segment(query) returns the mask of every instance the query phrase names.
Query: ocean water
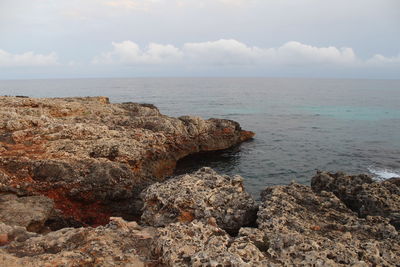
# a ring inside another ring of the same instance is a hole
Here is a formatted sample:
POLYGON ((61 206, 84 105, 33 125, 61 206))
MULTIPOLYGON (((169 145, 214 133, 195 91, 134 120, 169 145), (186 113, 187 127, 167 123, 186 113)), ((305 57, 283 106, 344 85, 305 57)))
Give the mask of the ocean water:
POLYGON ((217 117, 238 121, 244 129, 255 131, 256 139, 226 151, 193 156, 179 162, 177 173, 194 170, 202 166, 210 166, 222 173, 243 175, 246 187, 256 198, 264 186, 289 183, 293 180, 305 184, 309 183, 316 170, 341 171, 352 173, 368 173, 380 180, 400 175, 400 80, 359 80, 260 78, 135 78, 133 79, 82 79, 60 80, 26 80, 0 81, 0 95, 24 95, 35 97, 91 96, 102 95, 110 97, 112 102, 123 102, 127 101, 153 103, 165 114, 173 116, 196 115, 206 118, 217 117))

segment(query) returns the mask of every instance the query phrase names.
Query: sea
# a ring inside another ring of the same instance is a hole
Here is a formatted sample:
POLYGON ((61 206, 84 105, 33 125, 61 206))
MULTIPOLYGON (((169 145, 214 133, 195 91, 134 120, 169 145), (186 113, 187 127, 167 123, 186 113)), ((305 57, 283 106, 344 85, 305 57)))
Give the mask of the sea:
POLYGON ((336 172, 340 171, 353 174, 366 173, 379 180, 394 177, 400 177, 400 80, 313 79, 291 78, 116 78, 99 79, 90 79, 12 80, 0 80, 0 95, 21 95, 37 97, 108 96, 112 102, 134 102, 155 104, 163 114, 171 116, 193 115, 205 118, 221 118, 234 120, 240 123, 243 129, 254 131, 256 135, 254 139, 231 149, 214 153, 205 153, 185 158, 178 163, 176 174, 193 171, 203 166, 209 166, 221 173, 231 175, 238 174, 244 177, 245 187, 257 199, 261 190, 267 186, 288 184, 294 181, 307 185, 317 170, 336 172))

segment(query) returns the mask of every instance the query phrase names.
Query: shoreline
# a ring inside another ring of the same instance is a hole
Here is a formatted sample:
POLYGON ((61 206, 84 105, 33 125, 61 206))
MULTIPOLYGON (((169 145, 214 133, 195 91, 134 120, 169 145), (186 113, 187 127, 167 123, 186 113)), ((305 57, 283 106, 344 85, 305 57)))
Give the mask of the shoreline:
POLYGON ((178 160, 194 153, 225 149, 251 139, 255 133, 243 130, 235 121, 184 116, 175 119, 161 114, 154 105, 132 103, 110 104, 107 97, 65 98, 45 99, 13 97, 0 97, 1 127, 0 140, 0 259, 9 266, 47 266, 152 266, 240 266, 268 266, 297 265, 338 266, 395 266, 400 260, 400 177, 381 182, 373 181, 370 176, 320 172, 313 177, 310 187, 294 183, 283 186, 270 186, 261 191, 261 203, 256 203, 243 187, 243 177, 221 175, 209 168, 203 168, 195 172, 163 179, 172 174, 178 160), (139 223, 131 221, 140 217, 139 223))

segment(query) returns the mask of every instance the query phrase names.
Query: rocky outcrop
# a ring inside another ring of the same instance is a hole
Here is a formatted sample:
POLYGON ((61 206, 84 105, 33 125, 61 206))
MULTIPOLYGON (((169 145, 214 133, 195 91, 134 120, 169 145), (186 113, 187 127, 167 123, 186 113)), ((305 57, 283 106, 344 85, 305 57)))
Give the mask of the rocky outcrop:
POLYGON ((164 228, 160 229, 157 237, 154 242, 155 250, 159 256, 161 263, 165 266, 233 266, 239 267, 262 266, 266 266, 267 262, 263 254, 254 244, 243 238, 232 238, 224 231, 215 225, 203 223, 195 220, 187 224, 183 223, 173 223, 164 228))
POLYGON ((319 192, 324 190, 332 192, 348 206, 349 208, 358 213, 359 217, 365 217, 370 215, 375 216, 380 216, 388 218, 393 225, 399 230, 400 228, 400 178, 394 178, 383 181, 374 181, 369 175, 347 175, 343 173, 337 173, 319 172, 312 178, 311 185, 314 191, 319 192))
POLYGON ((196 172, 180 176, 169 180, 165 182, 153 184, 143 192, 144 208, 143 214, 141 218, 142 222, 154 226, 165 226, 173 222, 190 222, 196 219, 205 222, 212 220, 221 228, 225 230, 229 233, 236 233, 241 227, 250 225, 255 223, 256 217, 257 207, 251 196, 244 190, 243 183, 243 178, 239 176, 230 177, 226 175, 220 175, 209 168, 203 168, 196 172))
POLYGON ((274 186, 266 188, 262 193, 262 202, 257 215, 257 226, 240 228, 237 236, 230 236, 223 230, 224 226, 212 217, 212 211, 219 216, 221 211, 230 209, 230 204, 237 198, 233 192, 230 198, 224 188, 229 188, 234 179, 218 175, 210 169, 205 168, 195 173, 178 177, 161 184, 155 184, 146 191, 143 221, 155 225, 166 225, 165 228, 159 228, 159 233, 154 242, 156 250, 163 264, 170 266, 232 266, 395 266, 400 260, 400 235, 384 216, 369 216, 361 218, 332 193, 324 191, 316 192, 310 187, 294 183, 287 186, 274 186), (212 210, 207 200, 213 196, 215 192, 221 192, 221 199, 228 198, 226 202, 221 201, 216 210, 212 210), (182 211, 190 210, 192 215, 188 221, 183 220, 182 211), (208 207, 211 215, 205 216, 208 207), (209 181, 218 181, 218 186, 209 181), (196 195, 201 196, 197 200, 196 195))
POLYGON ((298 266, 397 266, 400 261, 400 236, 394 226, 398 227, 399 201, 399 178, 376 183, 367 175, 353 176, 320 172, 312 180, 312 187, 296 184, 267 187, 262 193, 259 208, 245 191, 241 177, 221 175, 208 168, 163 181, 174 170, 177 160, 191 153, 224 149, 251 138, 254 133, 243 131, 234 121, 213 119, 205 120, 195 117, 172 118, 162 115, 153 105, 128 103, 112 104, 105 97, 89 98, 36 99, 29 98, 0 97, 0 266, 11 266, 298 266), (143 206, 142 226, 131 220, 137 218, 143 206))
POLYGON ((38 196, 18 197, 13 194, 5 194, 0 196, 0 222, 4 223, 11 226, 18 226, 25 227, 28 231, 33 232, 37 232, 46 231, 45 222, 47 221, 54 211, 54 204, 52 200, 42 196, 38 196))
POLYGON ((157 259, 154 259, 149 248, 155 234, 154 230, 150 228, 143 229, 134 222, 127 222, 120 218, 112 218, 108 225, 95 228, 65 228, 45 235, 35 236, 28 239, 24 242, 14 241, 0 248, 0 258, 1 266, 30 266, 34 267, 53 266, 66 266, 70 267, 87 266, 151 266, 157 266, 157 259))
MULTIPOLYGON (((126 221, 121 218, 112 218, 106 226, 79 228, 66 228, 51 232, 34 233, 21 226, 10 226, 0 222, 0 261, 8 266, 200 266, 354 266, 397 266, 400 261, 400 234, 386 217, 369 215, 362 218, 331 192, 321 190, 317 192, 310 187, 293 183, 286 186, 268 186, 262 193, 256 224, 247 227, 245 215, 250 211, 254 212, 254 202, 244 191, 241 178, 237 176, 232 177, 220 175, 208 168, 204 168, 194 173, 173 178, 163 183, 154 184, 143 193, 145 203, 143 217, 144 225, 126 221), (230 232, 234 227, 235 233, 230 232)), ((377 182, 376 186, 386 186, 377 182)))
POLYGON ((241 129, 238 123, 227 120, 214 119, 204 120, 200 118, 187 116, 175 118, 162 115, 154 105, 130 103, 110 104, 107 97, 67 98, 46 99, 11 97, 0 97, 0 193, 12 193, 19 196, 42 195, 53 200, 57 209, 61 210, 65 219, 79 222, 83 225, 98 225, 107 224, 109 216, 122 216, 127 219, 134 219, 140 216, 141 201, 138 194, 146 187, 172 174, 178 160, 192 153, 225 149, 251 138, 255 134, 241 129))
POLYGON ((39 236, 38 234, 31 232, 27 231, 25 227, 17 226, 11 226, 4 223, 0 222, 0 246, 6 245, 10 242, 14 241, 22 242, 32 237, 39 236))
POLYGON ((333 193, 324 191, 316 193, 308 186, 296 184, 285 186, 272 186, 262 192, 262 204, 258 213, 258 228, 243 233, 256 243, 263 250, 270 261, 286 266, 396 266, 400 261, 400 236, 393 226, 389 224, 387 219, 380 217, 374 217, 360 218, 343 204, 333 193))

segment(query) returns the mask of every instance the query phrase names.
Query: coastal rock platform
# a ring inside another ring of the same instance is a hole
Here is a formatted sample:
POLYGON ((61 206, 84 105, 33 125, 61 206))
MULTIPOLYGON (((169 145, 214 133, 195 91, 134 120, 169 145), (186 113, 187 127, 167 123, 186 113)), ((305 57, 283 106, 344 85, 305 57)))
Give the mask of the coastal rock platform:
POLYGON ((192 153, 224 149, 249 139, 253 133, 242 130, 236 122, 216 119, 205 120, 195 117, 172 118, 162 115, 153 105, 128 103, 112 104, 105 97, 87 98, 39 99, 0 96, 0 266, 146 266, 150 267, 163 266, 348 266, 400 266, 400 238, 398 226, 400 183, 395 179, 379 182, 366 175, 319 172, 313 178, 310 186, 294 183, 267 187, 261 192, 261 202, 255 202, 245 190, 242 177, 219 174, 210 168, 204 167, 195 172, 170 178, 177 160, 192 153))
POLYGON ((142 204, 139 195, 144 188, 173 174, 177 161, 186 156, 198 152, 220 150, 228 148, 252 138, 254 133, 242 130, 239 124, 231 120, 213 119, 204 120, 198 117, 185 116, 174 118, 162 115, 156 107, 150 104, 125 103, 111 104, 107 97, 59 98, 0 97, 0 192, 15 194, 19 196, 42 195, 53 200, 56 209, 61 211, 65 220, 74 221, 76 225, 103 225, 107 223, 110 216, 121 216, 127 219, 134 219, 140 217, 142 204))

